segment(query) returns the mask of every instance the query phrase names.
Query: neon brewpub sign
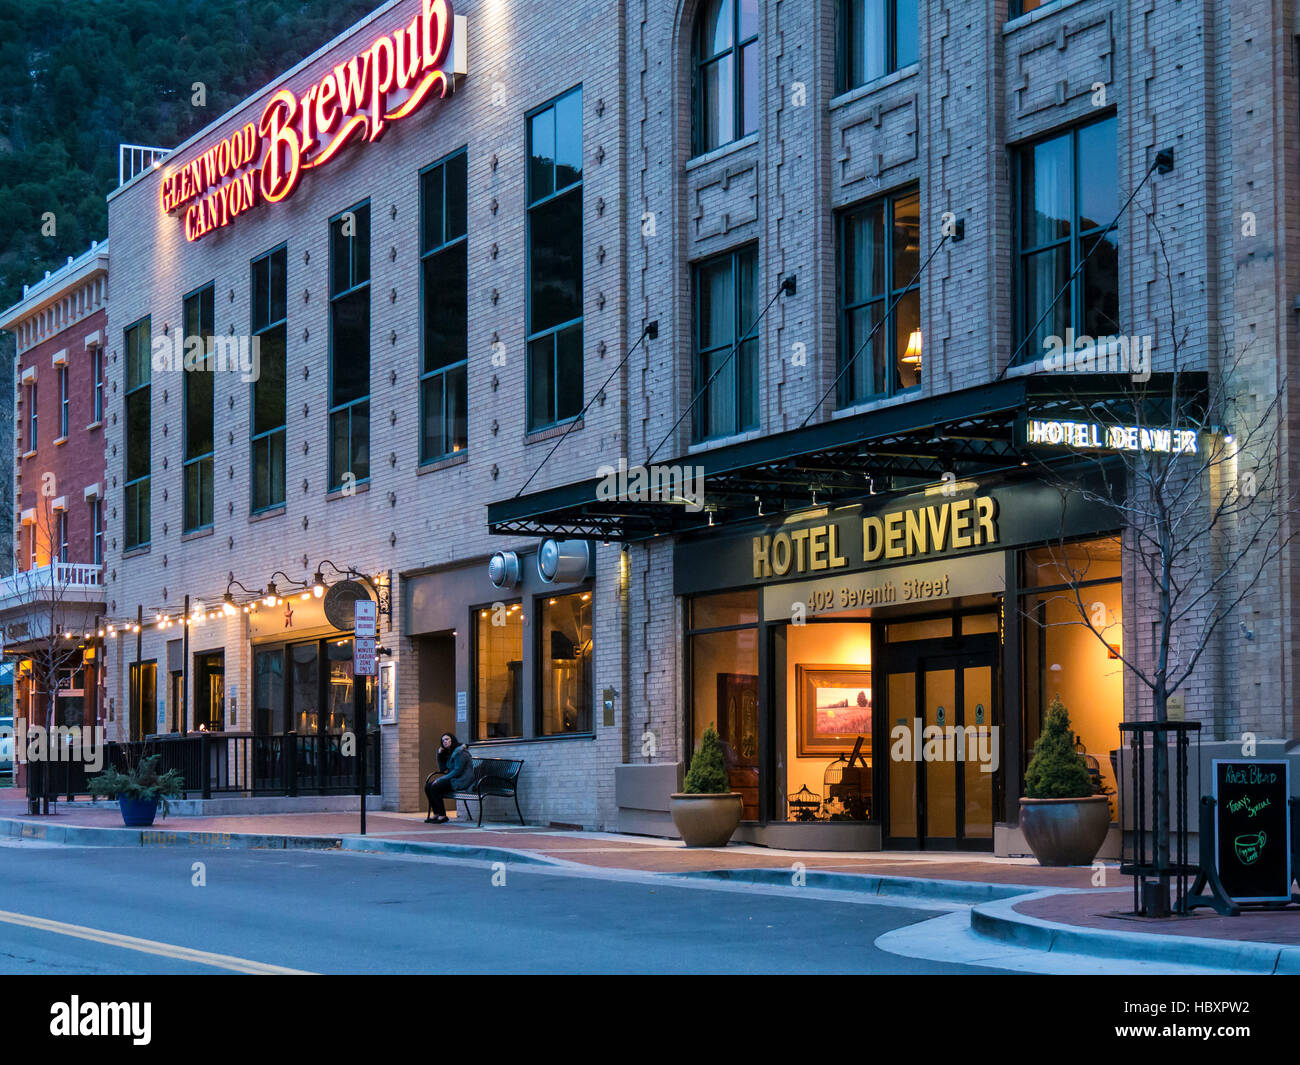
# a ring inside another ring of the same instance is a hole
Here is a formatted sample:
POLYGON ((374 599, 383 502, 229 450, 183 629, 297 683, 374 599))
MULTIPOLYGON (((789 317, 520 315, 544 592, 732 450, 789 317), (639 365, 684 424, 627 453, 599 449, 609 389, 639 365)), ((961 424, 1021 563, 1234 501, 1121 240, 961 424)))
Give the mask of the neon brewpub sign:
POLYGON ((294 193, 303 172, 330 162, 351 140, 377 141, 389 124, 412 114, 432 95, 444 98, 458 76, 466 73, 466 18, 454 15, 450 0, 422 0, 421 10, 407 26, 380 37, 350 59, 334 67, 299 96, 287 89, 278 90, 268 101, 257 124, 252 121, 182 165, 168 170, 161 181, 160 200, 163 213, 183 212, 186 240, 195 241, 226 225, 258 204, 279 202, 294 193))

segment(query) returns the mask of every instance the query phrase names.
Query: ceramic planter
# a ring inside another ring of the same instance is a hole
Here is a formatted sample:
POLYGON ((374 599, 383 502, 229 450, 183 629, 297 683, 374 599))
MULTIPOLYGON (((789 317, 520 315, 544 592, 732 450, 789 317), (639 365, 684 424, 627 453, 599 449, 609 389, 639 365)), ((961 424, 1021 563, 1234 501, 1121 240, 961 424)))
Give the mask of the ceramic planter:
POLYGON ((1080 798, 1056 799, 1020 798, 1020 827, 1039 864, 1043 866, 1090 865, 1106 838, 1110 822, 1108 798, 1103 795, 1080 798))
POLYGON ((743 811, 743 796, 737 792, 710 794, 672 793, 670 811, 676 829, 688 847, 724 847, 739 824, 743 811))
POLYGON ((119 795, 118 800, 124 824, 128 827, 149 827, 153 825, 159 803, 158 799, 137 799, 119 795))

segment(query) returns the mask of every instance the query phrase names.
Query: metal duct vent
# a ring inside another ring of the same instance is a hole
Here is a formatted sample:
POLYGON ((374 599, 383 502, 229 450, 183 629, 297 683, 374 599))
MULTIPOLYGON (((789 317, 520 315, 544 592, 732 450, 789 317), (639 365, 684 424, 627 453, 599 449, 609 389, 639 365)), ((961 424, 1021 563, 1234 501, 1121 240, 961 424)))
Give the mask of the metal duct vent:
POLYGON ((540 580, 546 584, 565 584, 580 581, 586 577, 591 559, 591 545, 585 540, 564 540, 546 539, 540 546, 537 556, 537 569, 540 580))
POLYGON ((493 586, 499 589, 511 589, 518 585, 521 577, 521 564, 517 553, 509 551, 495 553, 489 561, 488 569, 489 577, 493 586))

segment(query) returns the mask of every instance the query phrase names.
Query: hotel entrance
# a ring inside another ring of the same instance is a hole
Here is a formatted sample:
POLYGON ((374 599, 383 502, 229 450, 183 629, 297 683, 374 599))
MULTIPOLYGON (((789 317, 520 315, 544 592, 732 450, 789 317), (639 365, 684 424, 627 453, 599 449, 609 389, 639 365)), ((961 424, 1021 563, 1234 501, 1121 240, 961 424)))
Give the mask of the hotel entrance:
MULTIPOLYGON (((897 849, 992 850, 993 828, 1001 792, 1000 695, 998 688, 999 644, 995 633, 889 643, 881 688, 881 716, 887 724, 888 756, 880 760, 884 806, 881 812, 884 847, 897 849)), ((954 623, 981 626, 984 618, 977 616, 954 623)))

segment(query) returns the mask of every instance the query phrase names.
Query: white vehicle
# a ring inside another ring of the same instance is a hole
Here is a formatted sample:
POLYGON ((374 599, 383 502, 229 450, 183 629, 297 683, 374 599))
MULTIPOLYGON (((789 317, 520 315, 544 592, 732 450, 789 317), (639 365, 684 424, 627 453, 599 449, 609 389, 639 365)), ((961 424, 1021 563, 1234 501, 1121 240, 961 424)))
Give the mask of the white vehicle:
POLYGON ((12 774, 14 770, 14 744, 13 729, 14 721, 11 715, 6 717, 0 717, 0 741, 0 774, 12 774))

